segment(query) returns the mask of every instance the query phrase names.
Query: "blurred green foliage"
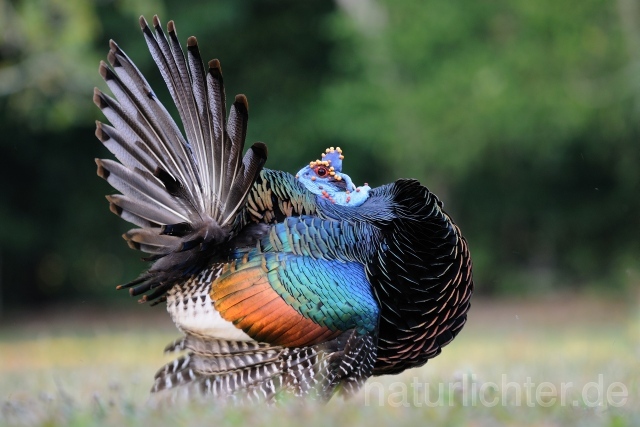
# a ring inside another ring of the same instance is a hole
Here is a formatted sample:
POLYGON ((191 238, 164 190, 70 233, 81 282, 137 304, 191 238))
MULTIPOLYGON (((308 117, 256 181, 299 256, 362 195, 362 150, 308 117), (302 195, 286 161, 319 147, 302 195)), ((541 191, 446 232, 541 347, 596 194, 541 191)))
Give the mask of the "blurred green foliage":
POLYGON ((169 106, 169 99, 144 43, 136 18, 141 14, 175 20, 181 40, 196 34, 205 57, 222 60, 228 94, 245 93, 251 103, 248 141, 263 140, 270 146, 269 167, 294 172, 331 144, 345 148, 347 170, 356 181, 378 185, 402 177, 416 177, 441 197, 471 243, 479 292, 546 292, 557 287, 589 286, 619 292, 638 284, 640 153, 638 146, 640 115, 640 6, 633 0, 510 0, 496 0, 459 5, 445 0, 344 0, 311 2, 264 0, 222 0, 184 4, 174 0, 117 1, 101 0, 0 0, 0 177, 5 186, 0 199, 0 306, 16 307, 36 301, 49 302, 71 297, 79 301, 124 300, 112 287, 135 276, 145 267, 117 236, 129 227, 110 213, 100 196, 112 190, 96 177, 92 158, 110 156, 93 137, 93 120, 103 119, 91 100, 93 86, 105 87, 97 72, 98 61, 106 58, 109 37, 115 39, 141 69, 169 106))

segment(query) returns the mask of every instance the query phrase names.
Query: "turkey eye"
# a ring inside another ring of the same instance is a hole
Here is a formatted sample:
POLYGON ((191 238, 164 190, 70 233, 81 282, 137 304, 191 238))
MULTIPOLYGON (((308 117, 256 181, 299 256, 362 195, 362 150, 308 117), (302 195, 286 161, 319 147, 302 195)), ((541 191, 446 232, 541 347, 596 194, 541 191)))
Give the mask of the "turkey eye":
POLYGON ((327 172, 326 168, 322 167, 319 167, 316 172, 318 176, 323 177, 327 174, 327 172))

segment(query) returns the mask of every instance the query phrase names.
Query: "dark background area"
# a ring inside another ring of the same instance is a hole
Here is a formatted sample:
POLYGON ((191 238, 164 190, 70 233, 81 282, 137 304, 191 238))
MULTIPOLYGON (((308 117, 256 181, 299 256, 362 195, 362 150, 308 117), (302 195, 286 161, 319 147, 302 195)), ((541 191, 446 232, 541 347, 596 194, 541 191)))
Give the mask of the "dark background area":
POLYGON ((93 86, 107 90, 96 71, 112 37, 138 65, 168 107, 172 103, 145 46, 137 21, 139 14, 175 20, 181 41, 195 34, 204 57, 221 59, 229 101, 237 93, 246 93, 250 104, 249 143, 260 139, 269 145, 268 167, 294 173, 328 146, 341 146, 345 153, 345 171, 359 184, 380 185, 400 177, 416 177, 439 196, 469 241, 474 261, 477 292, 489 296, 587 292, 622 297, 639 286, 640 172, 640 6, 633 0, 536 1, 498 0, 460 5, 444 0, 315 1, 231 0, 188 2, 149 0, 141 2, 98 0, 0 2, 0 240, 0 313, 71 301, 80 304, 135 304, 125 293, 113 291, 116 285, 136 277, 145 267, 140 254, 129 249, 119 236, 130 227, 110 212, 103 196, 113 190, 95 175, 94 157, 110 157, 94 136, 94 120, 105 120, 92 102, 93 86))

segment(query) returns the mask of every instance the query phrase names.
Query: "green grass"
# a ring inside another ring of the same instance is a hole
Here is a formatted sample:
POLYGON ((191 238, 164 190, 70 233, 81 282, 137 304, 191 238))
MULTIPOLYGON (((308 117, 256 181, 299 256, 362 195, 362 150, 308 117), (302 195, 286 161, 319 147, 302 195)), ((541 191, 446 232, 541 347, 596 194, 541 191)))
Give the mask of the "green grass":
POLYGON ((162 309, 137 308, 132 312, 72 309, 12 317, 0 326, 0 425, 59 426, 111 425, 115 426, 182 425, 233 426, 237 425, 310 426, 331 424, 360 425, 530 426, 640 426, 640 314, 636 297, 620 302, 579 299, 565 294, 546 301, 476 301, 469 316, 469 322, 459 337, 436 358, 423 367, 396 376, 373 378, 359 395, 347 403, 336 398, 325 407, 292 403, 275 408, 252 406, 240 408, 222 407, 212 402, 171 403, 150 397, 149 391, 155 371, 172 357, 162 355, 163 346, 179 335, 162 309), (621 396, 605 395, 612 383, 614 392, 627 391, 626 403, 620 407, 612 406, 623 401, 621 396))

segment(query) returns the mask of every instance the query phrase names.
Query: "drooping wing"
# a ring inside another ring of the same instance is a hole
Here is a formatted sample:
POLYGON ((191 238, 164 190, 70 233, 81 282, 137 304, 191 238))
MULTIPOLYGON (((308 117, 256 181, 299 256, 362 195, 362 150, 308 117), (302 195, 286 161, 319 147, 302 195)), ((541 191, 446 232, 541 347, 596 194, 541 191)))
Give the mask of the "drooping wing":
POLYGON ((227 320, 232 322, 257 341, 288 347, 297 347, 311 345, 331 339, 350 329, 355 329, 362 334, 374 331, 378 321, 378 305, 374 298, 362 264, 355 262, 345 262, 334 260, 315 259, 305 256, 271 252, 261 253, 256 249, 225 268, 212 287, 212 297, 216 310, 227 320))
POLYGON ((159 287, 150 297, 160 296, 171 284, 173 278, 196 268, 202 252, 210 251, 219 243, 228 239, 237 214, 245 204, 247 195, 266 158, 266 145, 255 143, 242 158, 248 115, 247 101, 243 95, 236 96, 227 121, 224 89, 220 63, 216 60, 210 61, 208 72, 204 72, 196 39, 189 37, 186 58, 178 41, 174 24, 169 22, 166 36, 157 17, 153 19, 155 35, 142 16, 140 22, 145 39, 178 110, 186 136, 182 133, 138 69, 115 42, 111 41, 108 58, 111 68, 101 61, 99 71, 116 98, 111 97, 96 89, 93 98, 113 126, 97 123, 96 135, 118 160, 97 160, 98 174, 123 194, 108 196, 112 211, 140 228, 131 230, 124 236, 131 246, 151 254, 157 261, 148 273, 132 283, 132 294, 138 294, 159 287))
POLYGON ((369 255, 358 250, 364 246, 375 248, 374 242, 367 246, 364 235, 375 238, 375 234, 358 228, 355 224, 310 216, 287 217, 283 222, 272 225, 257 247, 238 250, 234 256, 235 260, 226 265, 220 276, 212 284, 211 296, 217 311, 226 319, 233 322, 250 336, 258 341, 292 347, 312 344, 354 328, 363 334, 376 329, 379 311, 363 260, 369 255))
POLYGON ((352 396, 370 375, 375 361, 376 337, 372 332, 363 336, 352 329, 332 339, 310 346, 292 348, 253 342, 237 341, 228 341, 191 334, 170 344, 165 351, 187 351, 187 354, 167 364, 157 372, 152 392, 157 392, 178 387, 182 389, 181 395, 202 394, 224 399, 272 402, 288 395, 305 396, 326 401, 330 399, 340 385, 341 395, 352 396))
POLYGON ((182 378, 187 382, 201 382, 207 393, 234 393, 241 389, 259 388, 269 399, 281 389, 304 394, 313 389, 327 400, 341 383, 345 394, 354 393, 371 374, 376 358, 377 329, 380 307, 375 299, 363 265, 352 255, 348 261, 345 252, 335 248, 353 233, 347 225, 339 226, 333 221, 310 217, 288 219, 271 227, 271 233, 263 238, 257 248, 236 251, 235 260, 226 265, 218 278, 212 283, 210 295, 217 312, 256 341, 269 346, 269 353, 266 349, 230 356, 212 352, 206 354, 192 346, 188 360, 177 363, 179 370, 169 365, 159 372, 155 390, 160 390, 182 378), (247 357, 255 363, 245 367, 247 357), (217 366, 214 370, 203 366, 217 366))
POLYGON ((341 385, 342 394, 353 395, 371 374, 376 361, 379 306, 373 295, 364 267, 354 252, 348 257, 349 248, 346 242, 354 234, 348 225, 312 217, 292 217, 273 226, 257 247, 236 251, 234 260, 226 265, 220 275, 212 282, 209 294, 216 310, 223 318, 240 328, 255 341, 231 341, 189 332, 185 338, 170 346, 169 350, 186 350, 188 354, 164 366, 157 374, 153 392, 180 386, 188 392, 211 394, 217 397, 273 401, 283 394, 310 395, 327 401, 341 385))

